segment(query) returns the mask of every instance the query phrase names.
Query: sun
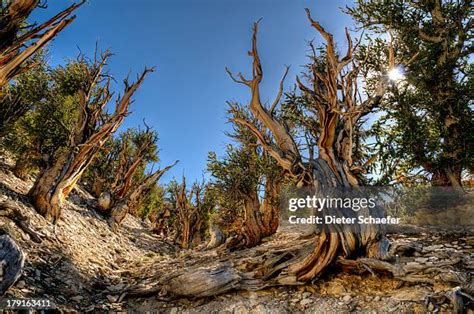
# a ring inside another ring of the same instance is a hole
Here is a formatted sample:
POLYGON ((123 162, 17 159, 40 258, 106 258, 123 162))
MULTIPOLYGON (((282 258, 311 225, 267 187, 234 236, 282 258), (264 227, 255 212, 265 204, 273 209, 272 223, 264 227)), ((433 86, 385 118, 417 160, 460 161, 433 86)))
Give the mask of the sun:
POLYGON ((395 67, 389 71, 388 74, 389 79, 393 81, 399 81, 404 79, 405 77, 403 69, 399 67, 395 67))

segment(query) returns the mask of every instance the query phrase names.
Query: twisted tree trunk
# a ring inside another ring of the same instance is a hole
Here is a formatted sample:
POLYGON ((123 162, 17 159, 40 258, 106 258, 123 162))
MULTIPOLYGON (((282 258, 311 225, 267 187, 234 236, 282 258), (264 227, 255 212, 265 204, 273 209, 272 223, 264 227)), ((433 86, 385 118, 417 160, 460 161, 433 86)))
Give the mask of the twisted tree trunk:
POLYGON ((21 28, 28 17, 38 4, 40 0, 16 0, 10 1, 7 6, 0 11, 0 90, 4 87, 7 82, 26 69, 21 66, 33 55, 53 39, 61 31, 75 19, 75 16, 70 16, 72 12, 82 5, 85 1, 72 5, 49 20, 35 27, 24 34, 18 34, 21 28), (25 47, 30 40, 36 40, 35 42, 25 47))
POLYGON ((135 189, 131 190, 121 198, 115 201, 111 210, 111 216, 109 219, 109 224, 114 231, 119 227, 126 216, 130 211, 133 208, 137 205, 140 197, 151 185, 156 183, 162 176, 165 173, 173 167, 179 162, 177 160, 175 163, 153 173, 149 175, 143 180, 138 185, 135 189))
MULTIPOLYGON (((273 157, 287 174, 298 182, 296 186, 311 188, 314 194, 318 196, 328 189, 348 188, 356 190, 359 185, 357 171, 362 171, 352 161, 353 139, 358 120, 378 104, 385 90, 384 79, 380 82, 376 94, 361 103, 357 93, 357 77, 358 69, 353 60, 353 45, 347 30, 348 48, 347 54, 341 59, 336 52, 332 35, 325 31, 322 26, 311 18, 309 10, 306 11, 311 24, 326 41, 325 70, 321 71, 316 67, 311 67, 312 88, 308 88, 298 80, 299 89, 311 100, 311 111, 316 113, 313 134, 318 134, 319 159, 303 162, 297 145, 285 124, 276 119, 273 112, 282 94, 283 79, 277 98, 269 110, 261 104, 259 85, 263 77, 263 73, 257 49, 257 37, 258 23, 254 23, 252 49, 249 53, 253 58, 252 79, 246 79, 240 72, 237 79, 228 71, 234 81, 249 87, 251 91, 250 109, 253 115, 266 129, 263 129, 251 121, 236 117, 234 121, 249 128, 269 155, 273 157), (270 131, 274 141, 269 141, 264 130, 270 131)), ((311 240, 301 242, 300 245, 236 261, 229 261, 176 272, 163 280, 167 290, 173 294, 199 297, 218 294, 233 289, 255 290, 274 285, 291 285, 302 284, 319 276, 340 257, 351 258, 363 256, 377 258, 384 258, 388 256, 389 243, 378 226, 346 225, 332 225, 325 228, 311 240)), ((350 209, 334 208, 324 211, 326 215, 353 217, 356 213, 350 209)), ((378 217, 377 208, 373 209, 366 208, 367 214, 378 217)))
POLYGON ((68 149, 60 155, 51 167, 43 170, 39 175, 29 193, 36 210, 54 223, 60 218, 61 210, 63 203, 85 170, 99 150, 121 124, 128 111, 132 96, 143 82, 147 74, 153 70, 147 68, 132 86, 125 79, 125 90, 123 96, 117 101, 115 113, 110 116, 102 125, 98 126, 102 111, 111 98, 108 88, 108 84, 100 87, 100 95, 95 97, 93 95, 98 83, 102 80, 102 71, 110 54, 106 53, 100 62, 96 62, 92 67, 92 71, 87 75, 91 80, 88 84, 87 90, 80 92, 80 103, 81 107, 80 118, 74 131, 71 135, 71 143, 68 149))
POLYGON ((244 247, 250 248, 260 244, 264 238, 272 235, 277 231, 279 224, 279 205, 278 201, 280 190, 280 182, 275 178, 267 178, 265 185, 265 193, 263 202, 260 201, 257 191, 248 195, 244 195, 243 205, 244 217, 242 235, 237 235, 237 239, 233 239, 226 247, 234 249, 244 247), (244 237, 240 241, 238 237, 244 237))

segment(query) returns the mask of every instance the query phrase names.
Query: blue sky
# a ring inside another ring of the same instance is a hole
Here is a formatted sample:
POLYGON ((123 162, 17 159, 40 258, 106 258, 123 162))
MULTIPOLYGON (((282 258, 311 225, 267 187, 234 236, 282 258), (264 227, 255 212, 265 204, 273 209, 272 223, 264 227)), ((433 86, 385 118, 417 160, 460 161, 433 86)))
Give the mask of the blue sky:
MULTIPOLYGON (((350 5, 352 1, 332 0, 149 0, 91 0, 77 11, 77 19, 50 45, 51 63, 58 64, 77 55, 79 50, 91 56, 97 41, 102 49, 110 48, 115 55, 109 63, 110 70, 119 84, 129 72, 132 78, 146 66, 156 66, 156 72, 150 75, 137 93, 131 109, 132 113, 124 122, 122 129, 140 125, 144 119, 159 132, 160 164, 163 167, 177 159, 181 162, 163 178, 162 183, 174 177, 180 178, 183 173, 192 181, 202 178, 206 165, 207 153, 212 150, 221 155, 229 141, 223 133, 229 128, 225 121, 226 101, 246 102, 249 98, 248 89, 231 81, 224 70, 226 66, 235 71, 250 72, 251 60, 246 54, 250 47, 251 27, 253 22, 262 18, 259 35, 259 47, 264 73, 262 89, 263 100, 272 101, 277 92, 278 84, 286 64, 292 66, 285 87, 291 87, 306 61, 307 47, 306 41, 316 39, 317 44, 323 42, 316 32, 310 27, 303 8, 310 7, 313 17, 329 30, 344 49, 344 26, 353 27, 351 19, 340 11, 340 7, 350 5)), ((73 2, 68 0, 49 0, 47 9, 35 13, 33 19, 40 21, 55 14, 73 2)))

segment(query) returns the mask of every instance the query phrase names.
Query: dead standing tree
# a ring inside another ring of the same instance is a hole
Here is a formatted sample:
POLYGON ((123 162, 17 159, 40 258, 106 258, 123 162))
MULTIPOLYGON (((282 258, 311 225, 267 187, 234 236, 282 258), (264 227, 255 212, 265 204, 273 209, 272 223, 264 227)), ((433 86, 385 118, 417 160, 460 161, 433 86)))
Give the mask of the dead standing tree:
MULTIPOLYGON (((309 95, 316 115, 314 126, 317 130, 319 155, 317 160, 303 161, 298 147, 284 122, 278 120, 273 113, 281 95, 281 91, 269 110, 261 104, 260 91, 260 84, 263 78, 263 72, 257 49, 257 39, 258 23, 254 23, 252 49, 249 54, 253 58, 252 79, 246 79, 240 72, 233 80, 250 88, 251 92, 250 110, 255 118, 272 133, 273 141, 268 141, 260 129, 250 121, 236 118, 237 122, 249 128, 255 135, 266 152, 275 159, 288 175, 296 180, 299 187, 309 187, 319 191, 325 188, 347 188, 359 186, 360 181, 356 172, 361 169, 352 162, 352 145, 354 130, 357 121, 379 103, 386 89, 386 79, 382 78, 375 94, 362 101, 358 98, 357 83, 357 66, 353 57, 354 47, 347 31, 348 49, 346 54, 342 59, 337 55, 333 38, 319 23, 313 20, 307 10, 308 18, 312 25, 326 41, 325 68, 322 72, 312 72, 311 89, 299 82, 301 91, 309 95)), ((275 285, 288 284, 292 285, 304 283, 318 276, 340 257, 344 258, 365 257, 371 261, 389 257, 389 244, 382 231, 375 226, 363 228, 359 226, 336 226, 329 230, 325 229, 311 241, 303 241, 298 245, 272 252, 267 252, 260 256, 230 262, 222 261, 213 266, 197 267, 190 270, 179 271, 166 277, 162 281, 168 291, 173 294, 193 296, 207 296, 222 293, 231 289, 244 289, 253 290, 275 285)), ((335 209, 327 214, 340 214, 341 210, 335 209)))
POLYGON ((119 227, 123 220, 130 211, 132 209, 138 204, 140 196, 153 184, 155 184, 161 177, 165 173, 173 167, 179 162, 175 161, 173 164, 168 166, 163 169, 152 173, 147 176, 132 189, 127 189, 127 192, 123 196, 119 198, 114 200, 113 206, 111 210, 111 216, 109 220, 109 224, 114 231, 119 227))
POLYGON ((49 220, 55 222, 60 218, 61 208, 65 200, 85 170, 99 150, 121 124, 128 113, 128 109, 133 95, 143 82, 147 74, 153 71, 153 69, 145 69, 134 84, 129 84, 128 79, 124 80, 125 86, 124 93, 116 102, 115 112, 104 119, 104 108, 112 97, 109 89, 110 77, 105 78, 103 70, 111 53, 105 52, 99 60, 95 60, 90 69, 86 66, 87 79, 84 90, 79 93, 80 115, 76 127, 70 135, 70 144, 67 150, 59 156, 52 165, 41 172, 30 191, 29 195, 37 211, 49 220))

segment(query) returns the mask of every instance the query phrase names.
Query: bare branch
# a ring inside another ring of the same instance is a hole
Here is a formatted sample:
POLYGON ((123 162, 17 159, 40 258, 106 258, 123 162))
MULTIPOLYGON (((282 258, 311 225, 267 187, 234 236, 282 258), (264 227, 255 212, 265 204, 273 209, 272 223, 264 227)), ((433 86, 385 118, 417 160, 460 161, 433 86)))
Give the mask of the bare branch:
POLYGON ((273 115, 274 111, 276 107, 280 101, 281 97, 283 93, 284 82, 287 75, 289 71, 290 66, 286 66, 286 68, 283 76, 280 82, 279 89, 279 91, 276 98, 273 103, 269 111, 269 115, 273 115))
POLYGON ((228 74, 233 81, 240 84, 243 84, 250 87, 250 81, 246 79, 245 78, 240 72, 236 75, 240 78, 238 79, 236 78, 230 70, 226 67, 225 69, 228 74))
POLYGON ((296 144, 287 129, 285 125, 276 120, 271 113, 280 99, 282 91, 283 82, 288 72, 288 66, 280 85, 280 91, 274 103, 270 112, 265 109, 261 102, 260 95, 260 83, 263 77, 263 72, 257 48, 257 37, 259 21, 253 24, 252 48, 249 54, 253 59, 252 66, 252 80, 245 80, 241 74, 241 80, 237 80, 231 76, 236 83, 242 83, 250 87, 251 93, 250 110, 255 118, 263 124, 272 134, 275 140, 278 149, 274 148, 270 144, 266 142, 263 136, 255 125, 244 120, 236 119, 237 122, 249 128, 262 143, 264 147, 280 164, 285 170, 293 171, 292 167, 300 161, 300 155, 296 144))

